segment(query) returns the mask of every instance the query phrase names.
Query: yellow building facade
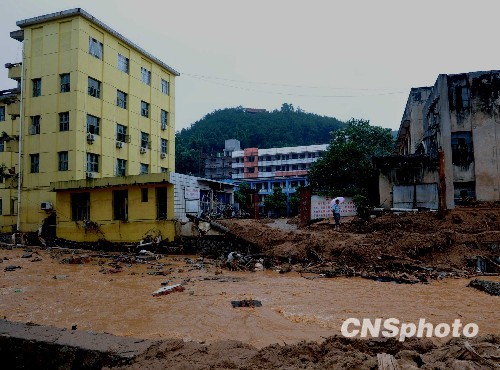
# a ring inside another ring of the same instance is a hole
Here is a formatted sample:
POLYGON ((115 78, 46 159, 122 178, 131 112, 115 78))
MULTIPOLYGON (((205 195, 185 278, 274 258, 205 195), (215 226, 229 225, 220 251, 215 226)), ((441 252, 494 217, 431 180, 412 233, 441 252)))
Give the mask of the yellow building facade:
MULTIPOLYGON (((20 117, 13 120, 11 134, 20 136, 21 166, 16 163, 16 173, 20 173, 20 198, 17 222, 21 231, 37 231, 43 226, 53 235, 76 241, 99 239, 114 241, 137 241, 154 226, 164 238, 173 239, 173 186, 168 184, 169 172, 174 172, 175 134, 175 78, 179 73, 83 10, 78 8, 16 22, 20 30, 12 32, 11 37, 23 43, 23 58, 19 73, 12 77, 18 81, 22 91, 19 101, 20 117), (99 225, 100 235, 89 234, 82 224, 99 225), (81 205, 85 199, 87 206, 81 205)), ((2 216, 2 228, 13 220, 2 216)))

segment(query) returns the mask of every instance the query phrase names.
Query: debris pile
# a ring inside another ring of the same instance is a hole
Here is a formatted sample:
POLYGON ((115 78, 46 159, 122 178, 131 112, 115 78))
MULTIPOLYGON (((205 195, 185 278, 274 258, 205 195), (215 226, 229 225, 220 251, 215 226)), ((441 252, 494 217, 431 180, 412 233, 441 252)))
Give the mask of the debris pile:
POLYGON ((426 282, 430 280, 451 277, 467 277, 477 275, 498 275, 500 271, 500 205, 487 207, 459 208, 446 212, 424 212, 397 215, 393 214, 384 214, 367 222, 356 220, 343 220, 340 232, 335 230, 333 219, 326 219, 301 228, 281 222, 266 220, 225 220, 221 221, 233 234, 258 246, 260 253, 272 262, 273 268, 286 271, 282 266, 293 265, 288 271, 315 273, 324 277, 345 276, 359 276, 386 281, 393 281, 405 283, 426 282))

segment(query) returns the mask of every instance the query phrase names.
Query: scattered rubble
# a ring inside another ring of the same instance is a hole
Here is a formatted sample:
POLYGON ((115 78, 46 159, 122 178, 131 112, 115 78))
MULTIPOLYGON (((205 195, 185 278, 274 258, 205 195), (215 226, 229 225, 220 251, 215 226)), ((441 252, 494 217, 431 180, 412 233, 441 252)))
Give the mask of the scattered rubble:
POLYGON ((152 295, 156 297, 156 296, 167 295, 176 292, 182 292, 186 289, 180 284, 173 284, 175 285, 170 285, 164 286, 157 290, 152 293, 152 295))
POLYGON ((496 282, 484 280, 481 280, 476 278, 471 281, 467 286, 472 287, 485 292, 491 295, 496 296, 500 296, 500 282, 496 282))

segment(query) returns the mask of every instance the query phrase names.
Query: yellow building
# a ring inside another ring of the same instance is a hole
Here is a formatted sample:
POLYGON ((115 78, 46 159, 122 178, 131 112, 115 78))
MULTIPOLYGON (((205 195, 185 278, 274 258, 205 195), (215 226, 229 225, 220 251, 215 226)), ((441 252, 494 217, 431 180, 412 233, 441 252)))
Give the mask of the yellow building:
MULTIPOLYGON (((101 239, 112 241, 137 241, 153 230, 164 238, 173 239, 173 187, 169 182, 169 172, 174 172, 175 122, 175 77, 180 74, 80 8, 76 8, 16 22, 20 29, 11 33, 11 37, 23 43, 23 65, 12 65, 8 76, 17 80, 22 91, 17 102, 6 99, 9 105, 19 104, 20 117, 13 120, 10 116, 11 127, 7 134, 21 149, 21 165, 19 166, 15 151, 10 154, 0 153, 2 162, 7 168, 15 167, 15 174, 9 182, 7 176, 0 193, 4 209, 9 198, 9 214, 2 212, 1 225, 4 230, 14 227, 12 214, 17 213, 16 224, 21 231, 38 231, 43 225, 43 232, 76 241, 90 241, 101 239), (19 177, 21 185, 16 192, 19 177)), ((0 94, 0 107, 4 104, 0 94)))

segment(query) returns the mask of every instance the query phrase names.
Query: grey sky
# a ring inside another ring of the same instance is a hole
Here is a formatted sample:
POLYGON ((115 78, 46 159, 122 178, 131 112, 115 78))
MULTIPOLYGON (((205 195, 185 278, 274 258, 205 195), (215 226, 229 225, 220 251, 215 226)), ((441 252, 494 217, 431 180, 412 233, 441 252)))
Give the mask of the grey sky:
MULTIPOLYGON (((216 109, 239 106, 277 110, 284 101, 309 112, 345 120, 351 117, 369 119, 373 124, 398 129, 410 87, 433 85, 438 74, 500 69, 500 49, 498 45, 500 6, 499 0, 424 0, 416 1, 394 0, 312 0, 308 1, 282 0, 179 0, 175 1, 131 0, 19 0, 8 2, 3 0, 0 15, 0 63, 17 62, 21 57, 21 44, 9 38, 9 32, 18 28, 14 23, 22 19, 76 7, 82 8, 181 73, 176 82, 176 131, 184 128, 216 109)), ((15 86, 4 69, 0 74, 0 90, 15 86)))

